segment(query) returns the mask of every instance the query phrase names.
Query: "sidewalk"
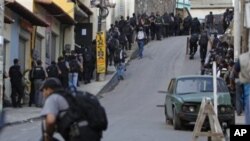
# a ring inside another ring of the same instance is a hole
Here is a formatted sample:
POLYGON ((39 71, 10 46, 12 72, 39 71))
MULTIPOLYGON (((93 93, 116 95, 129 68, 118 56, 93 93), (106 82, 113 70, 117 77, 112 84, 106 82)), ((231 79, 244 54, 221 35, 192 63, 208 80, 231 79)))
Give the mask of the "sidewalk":
MULTIPOLYGON (((41 108, 31 107, 24 107, 22 108, 4 108, 4 117, 5 115, 4 124, 5 126, 18 124, 28 122, 33 122, 33 120, 41 119, 40 118, 40 116, 41 108)), ((108 73, 105 78, 105 81, 97 82, 93 80, 92 81, 90 84, 84 85, 86 84, 81 84, 81 86, 77 89, 87 91, 95 95, 97 95, 106 92, 110 90, 116 85, 120 82, 119 81, 116 74, 116 70, 114 66, 108 66, 108 73)), ((133 46, 131 51, 127 51, 128 58, 126 59, 126 63, 128 63, 136 54, 137 50, 137 46, 133 46)))

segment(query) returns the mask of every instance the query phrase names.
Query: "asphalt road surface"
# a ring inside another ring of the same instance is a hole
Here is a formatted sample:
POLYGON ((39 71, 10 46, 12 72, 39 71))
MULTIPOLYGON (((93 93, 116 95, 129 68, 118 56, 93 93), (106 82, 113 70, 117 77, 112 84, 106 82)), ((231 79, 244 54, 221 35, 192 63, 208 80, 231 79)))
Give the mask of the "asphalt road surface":
MULTIPOLYGON (((144 58, 131 61, 127 68, 125 80, 120 82, 118 86, 112 91, 103 95, 101 102, 106 109, 109 121, 109 126, 108 130, 104 132, 103 141, 192 141, 192 127, 186 129, 181 131, 175 131, 172 126, 165 123, 164 110, 163 105, 165 97, 165 94, 157 92, 166 90, 170 79, 175 76, 193 74, 198 74, 200 66, 199 52, 196 53, 194 60, 189 60, 185 54, 186 52, 186 37, 172 37, 161 41, 153 41, 146 46, 144 52, 144 58)), ((6 127, 2 132, 0 136, 0 141, 15 141, 19 140, 26 141, 38 141, 41 135, 40 130, 40 121, 33 121, 35 122, 18 125, 6 127)), ((201 140, 206 140, 205 138, 201 138, 201 140)))

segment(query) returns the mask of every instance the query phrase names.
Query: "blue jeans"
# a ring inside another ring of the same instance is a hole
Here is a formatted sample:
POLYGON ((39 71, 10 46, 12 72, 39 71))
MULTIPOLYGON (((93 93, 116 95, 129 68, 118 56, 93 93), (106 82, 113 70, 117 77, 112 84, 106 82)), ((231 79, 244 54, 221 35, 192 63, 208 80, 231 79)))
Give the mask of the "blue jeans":
POLYGON ((116 68, 117 70, 118 77, 122 76, 123 77, 124 77, 124 73, 125 65, 124 63, 119 63, 116 68))
POLYGON ((69 73, 69 82, 68 83, 69 87, 74 86, 76 89, 77 87, 78 77, 78 73, 69 73))
POLYGON ((250 125, 250 83, 246 83, 248 84, 244 84, 244 106, 245 108, 244 107, 245 115, 245 123, 246 125, 250 125))
POLYGON ((139 55, 138 55, 141 59, 143 57, 143 53, 144 45, 144 41, 143 40, 139 40, 138 43, 139 51, 139 55))

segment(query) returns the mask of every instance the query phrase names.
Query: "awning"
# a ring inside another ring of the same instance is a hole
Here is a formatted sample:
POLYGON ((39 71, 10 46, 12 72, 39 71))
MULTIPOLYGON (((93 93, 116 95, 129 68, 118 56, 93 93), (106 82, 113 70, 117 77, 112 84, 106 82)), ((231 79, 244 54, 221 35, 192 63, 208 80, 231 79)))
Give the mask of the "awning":
POLYGON ((45 21, 41 19, 41 18, 34 14, 29 10, 16 1, 14 0, 12 1, 6 1, 6 7, 7 7, 13 11, 18 14, 26 20, 30 22, 33 25, 41 26, 46 27, 50 25, 45 21))
POLYGON ((93 13, 87 6, 80 1, 77 1, 77 4, 79 7, 80 8, 89 15, 92 15, 93 13))
MULTIPOLYGON (((53 16, 58 19, 61 23, 66 24, 72 25, 76 23, 75 22, 74 19, 67 14, 64 10, 52 1, 51 0, 45 1, 47 0, 36 0, 36 2, 40 4, 45 9, 53 16)), ((74 10, 73 8, 72 10, 74 10)))
POLYGON ((15 20, 10 17, 6 15, 4 15, 4 23, 6 23, 10 24, 15 22, 15 20))

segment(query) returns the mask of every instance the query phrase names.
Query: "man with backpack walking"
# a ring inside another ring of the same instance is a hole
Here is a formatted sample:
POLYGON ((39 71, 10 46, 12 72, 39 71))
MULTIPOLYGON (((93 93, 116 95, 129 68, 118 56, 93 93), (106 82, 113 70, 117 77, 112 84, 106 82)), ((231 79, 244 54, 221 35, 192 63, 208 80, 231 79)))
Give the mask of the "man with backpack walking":
POLYGON ((40 90, 42 91, 44 96, 46 100, 42 110, 41 115, 43 117, 42 124, 42 141, 52 141, 57 140, 53 136, 56 131, 63 137, 65 141, 100 141, 102 137, 102 132, 107 129, 108 122, 105 110, 100 104, 100 103, 96 97, 86 92, 73 91, 71 92, 64 91, 63 87, 58 79, 54 78, 50 78, 45 80, 40 90))

